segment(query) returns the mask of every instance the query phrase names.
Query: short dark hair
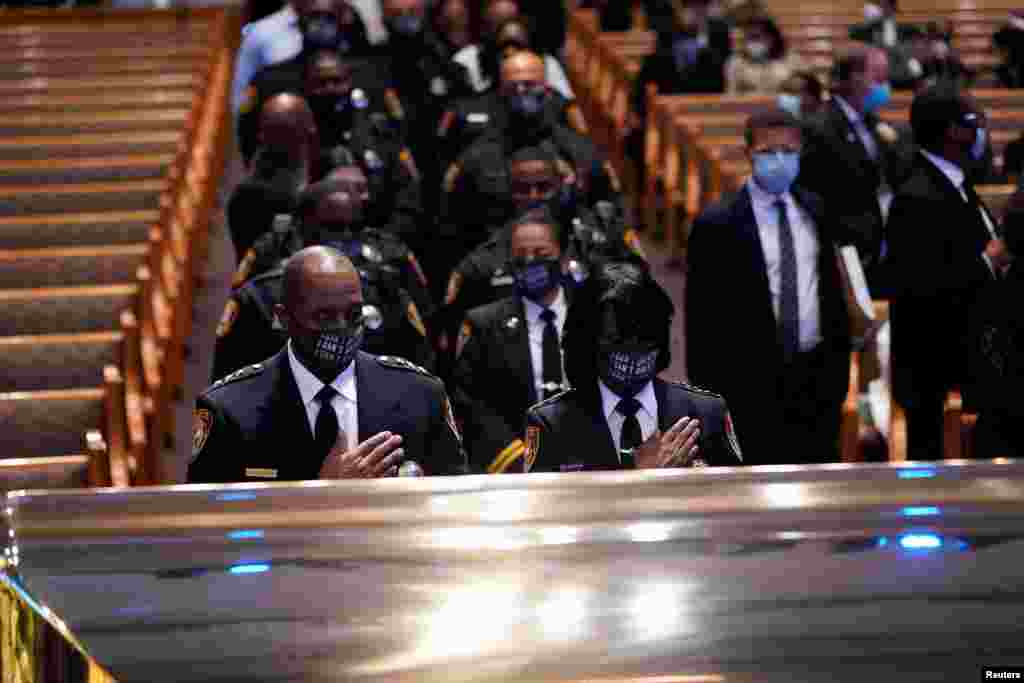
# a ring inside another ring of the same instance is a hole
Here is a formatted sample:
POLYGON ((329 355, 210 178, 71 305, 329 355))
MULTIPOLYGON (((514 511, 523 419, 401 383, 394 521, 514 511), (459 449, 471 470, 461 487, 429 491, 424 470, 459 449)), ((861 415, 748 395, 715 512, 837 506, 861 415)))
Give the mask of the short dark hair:
POLYGON ((670 339, 671 321, 675 313, 675 307, 667 292, 659 285, 646 265, 633 261, 610 261, 595 267, 588 278, 574 294, 564 327, 563 346, 566 375, 572 386, 582 391, 596 391, 598 341, 601 335, 604 311, 610 305, 628 329, 635 330, 640 338, 655 343, 659 351, 657 372, 667 369, 671 361, 670 339))
POLYGON ((772 60, 782 59, 786 55, 787 45, 784 35, 774 20, 770 17, 766 15, 756 15, 743 23, 744 28, 749 27, 759 28, 767 34, 770 39, 772 44, 768 56, 772 60))
POLYGON ((542 146, 527 145, 514 150, 506 158, 506 168, 510 171, 513 164, 525 162, 541 161, 550 167, 557 176, 558 172, 557 158, 555 153, 542 146))
POLYGON ((566 252, 569 246, 569 229, 558 220, 548 208, 533 208, 522 212, 510 221, 506 226, 506 234, 510 242, 515 231, 521 226, 531 224, 539 224, 549 228, 562 253, 566 252))
POLYGON ((308 186, 299 194, 293 214, 293 218, 300 223, 307 219, 316 211, 322 200, 333 194, 348 191, 348 187, 338 180, 326 179, 308 186))
POLYGON ((745 141, 748 147, 753 146, 755 133, 759 130, 785 128, 793 129, 802 134, 801 124, 791 113, 778 109, 770 109, 752 114, 748 119, 744 132, 745 141))
POLYGON ((836 56, 834 62, 831 75, 832 79, 833 87, 840 84, 846 83, 856 74, 866 71, 868 63, 868 57, 869 51, 866 46, 859 46, 848 49, 836 56))
POLYGON ((962 119, 964 115, 973 111, 972 106, 962 92, 954 85, 948 82, 940 81, 916 95, 911 105, 910 122, 915 142, 924 149, 935 151, 941 144, 949 127, 962 119))

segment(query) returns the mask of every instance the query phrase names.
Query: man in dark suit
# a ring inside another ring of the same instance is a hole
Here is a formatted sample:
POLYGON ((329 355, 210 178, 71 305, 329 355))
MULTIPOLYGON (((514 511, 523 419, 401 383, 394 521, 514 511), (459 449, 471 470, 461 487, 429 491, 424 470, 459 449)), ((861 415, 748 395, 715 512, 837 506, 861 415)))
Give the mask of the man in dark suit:
POLYGON ((355 268, 342 253, 326 247, 311 247, 292 256, 285 275, 283 303, 276 310, 290 336, 286 348, 263 363, 252 365, 215 383, 198 397, 193 430, 193 461, 189 468, 189 482, 219 482, 391 476, 411 470, 431 475, 464 473, 466 458, 442 382, 401 357, 375 356, 359 352, 363 331, 361 282, 355 268))
POLYGON ((892 127, 878 121, 877 112, 888 103, 890 97, 888 58, 884 50, 864 45, 838 58, 834 68, 832 98, 819 117, 807 122, 799 184, 820 196, 839 221, 835 238, 842 243, 857 246, 873 296, 884 297, 885 282, 880 264, 885 254, 884 225, 893 190, 907 177, 912 156, 912 148, 892 127))
POLYGON ((1004 241, 997 235, 996 222, 973 190, 972 171, 984 158, 987 145, 986 121, 973 99, 946 85, 937 85, 916 96, 911 108, 911 127, 921 149, 910 177, 896 192, 888 222, 893 294, 891 302, 893 391, 906 412, 908 458, 915 460, 941 459, 943 402, 947 390, 964 385, 966 377, 968 316, 980 293, 1001 276, 1013 258, 1004 241))
POLYGON ((643 264, 620 261, 599 265, 575 295, 566 320, 563 344, 565 372, 572 388, 528 409, 524 471, 559 472, 741 464, 742 458, 725 401, 720 395, 683 384, 664 381, 656 377, 670 362, 670 328, 674 307, 670 299, 643 264))
POLYGON ((516 295, 468 311, 457 341, 453 394, 458 412, 464 416, 463 428, 471 464, 475 470, 494 473, 522 469, 521 457, 525 451, 523 417, 528 407, 565 389, 560 340, 568 306, 567 293, 562 284, 566 269, 567 231, 545 211, 528 212, 510 226, 512 270, 516 295))
POLYGON ((736 416, 739 434, 751 464, 837 462, 840 407, 848 385, 850 339, 847 312, 833 245, 831 224, 818 198, 792 185, 800 169, 801 128, 797 119, 779 110, 752 115, 745 135, 755 174, 735 197, 707 209, 694 223, 689 243, 685 325, 689 378, 723 393, 736 416))

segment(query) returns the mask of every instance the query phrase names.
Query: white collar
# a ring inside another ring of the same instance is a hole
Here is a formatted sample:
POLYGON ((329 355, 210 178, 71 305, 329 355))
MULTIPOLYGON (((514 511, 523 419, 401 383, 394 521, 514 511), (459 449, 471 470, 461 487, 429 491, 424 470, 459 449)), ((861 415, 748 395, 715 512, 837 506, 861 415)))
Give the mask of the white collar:
MULTIPOLYGON (((521 297, 524 303, 525 313, 529 325, 537 324, 545 307, 525 297, 521 297)), ((567 309, 567 305, 563 288, 559 286, 555 299, 548 308, 554 312, 557 320, 564 321, 567 309)))
POLYGON ((960 167, 945 159, 922 149, 921 152, 929 161, 939 169, 942 173, 959 191, 962 187, 965 179, 965 173, 960 167))
MULTIPOLYGON (((622 399, 622 397, 614 393, 602 380, 598 379, 598 383, 602 401, 603 412, 606 420, 608 420, 622 399)), ((637 393, 634 397, 648 414, 652 416, 657 415, 657 402, 654 390, 653 381, 649 381, 640 392, 637 393)))
POLYGON ((852 125, 863 124, 863 117, 841 96, 833 94, 832 98, 837 104, 844 115, 852 125))
POLYGON ((777 195, 772 194, 766 191, 758 185, 756 181, 751 176, 746 185, 753 203, 767 207, 772 207, 780 200, 791 206, 794 202, 790 190, 777 195))
MULTIPOLYGON (((314 401, 318 392, 324 387, 324 383, 309 371, 294 354, 291 339, 287 345, 287 351, 290 367, 301 397, 303 405, 307 406, 314 401)), ((355 360, 332 382, 331 386, 347 399, 351 401, 356 401, 356 388, 354 372, 355 360)))

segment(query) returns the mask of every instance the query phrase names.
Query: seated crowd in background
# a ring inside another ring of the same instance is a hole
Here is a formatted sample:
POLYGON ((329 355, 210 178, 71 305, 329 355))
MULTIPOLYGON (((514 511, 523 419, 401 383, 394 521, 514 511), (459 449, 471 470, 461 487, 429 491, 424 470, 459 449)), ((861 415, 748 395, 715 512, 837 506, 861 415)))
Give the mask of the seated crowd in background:
MULTIPOLYGON (((379 20, 387 35, 368 38, 376 13, 342 0, 302 0, 246 27, 235 82, 236 130, 248 173, 228 202, 228 221, 240 263, 218 331, 213 384, 200 398, 192 481, 578 470, 837 461, 840 412, 854 343, 836 247, 855 245, 875 298, 893 298, 894 384, 908 405, 909 449, 915 458, 941 458, 934 436, 943 391, 968 386, 965 373, 936 371, 979 363, 991 370, 964 395, 985 411, 979 442, 993 455, 1021 442, 1013 411, 1001 405, 1019 370, 1019 322, 980 300, 1009 302, 1020 290, 1010 240, 972 189, 993 175, 985 115, 961 90, 972 78, 948 49, 950 35, 937 24, 920 29, 895 24, 895 7, 868 8, 865 24, 850 29, 863 43, 837 56, 828 89, 807 67, 760 4, 644 2, 658 44, 637 78, 635 132, 643 131, 644 85, 655 82, 662 93, 777 93, 777 106, 751 115, 745 137, 753 172, 741 191, 697 216, 690 236, 685 309, 689 375, 706 389, 659 380, 668 363, 672 300, 655 280, 630 224, 616 172, 589 136, 560 63, 566 17, 524 0, 380 0, 379 20), (919 67, 909 128, 889 126, 877 118, 910 59, 919 67), (247 462, 248 445, 278 439, 284 459, 293 431, 309 457, 247 462)), ((597 3, 606 23, 621 23, 613 3, 597 3)))

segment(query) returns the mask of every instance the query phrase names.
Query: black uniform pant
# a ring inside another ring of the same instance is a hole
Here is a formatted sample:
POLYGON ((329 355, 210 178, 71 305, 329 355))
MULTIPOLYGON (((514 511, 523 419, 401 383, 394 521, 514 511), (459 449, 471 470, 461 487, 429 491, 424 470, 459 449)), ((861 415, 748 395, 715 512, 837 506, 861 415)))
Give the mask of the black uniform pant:
POLYGON ((943 413, 946 390, 935 387, 917 387, 901 393, 899 400, 905 411, 907 436, 907 459, 911 461, 934 461, 943 459, 943 438, 944 434, 943 421, 943 413))

